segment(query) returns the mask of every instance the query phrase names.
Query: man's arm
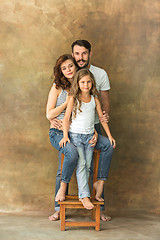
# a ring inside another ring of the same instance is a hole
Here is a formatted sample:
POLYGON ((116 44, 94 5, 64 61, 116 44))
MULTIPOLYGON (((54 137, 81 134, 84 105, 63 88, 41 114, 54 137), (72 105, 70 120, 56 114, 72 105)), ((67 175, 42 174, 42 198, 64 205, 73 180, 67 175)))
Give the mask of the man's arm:
POLYGON ((102 107, 103 111, 105 111, 108 115, 110 111, 109 94, 109 90, 104 90, 106 91, 100 91, 100 95, 102 107))

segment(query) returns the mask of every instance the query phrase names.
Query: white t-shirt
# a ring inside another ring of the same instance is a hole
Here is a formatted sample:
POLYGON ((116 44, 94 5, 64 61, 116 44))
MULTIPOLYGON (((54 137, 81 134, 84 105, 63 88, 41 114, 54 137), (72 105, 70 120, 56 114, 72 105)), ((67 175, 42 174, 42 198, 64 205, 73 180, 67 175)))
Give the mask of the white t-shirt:
MULTIPOLYGON (((94 76, 96 83, 96 87, 98 91, 103 91, 110 90, 110 85, 108 76, 105 70, 95 66, 92 65, 91 64, 89 69, 94 76)), ((99 123, 99 120, 98 115, 96 112, 95 123, 95 124, 99 123)))
POLYGON ((95 115, 95 110, 96 106, 95 101, 93 96, 91 94, 91 101, 88 103, 86 103, 82 102, 81 108, 82 112, 79 112, 78 108, 77 111, 76 118, 72 120, 69 131, 75 133, 86 134, 90 134, 94 133, 95 115))

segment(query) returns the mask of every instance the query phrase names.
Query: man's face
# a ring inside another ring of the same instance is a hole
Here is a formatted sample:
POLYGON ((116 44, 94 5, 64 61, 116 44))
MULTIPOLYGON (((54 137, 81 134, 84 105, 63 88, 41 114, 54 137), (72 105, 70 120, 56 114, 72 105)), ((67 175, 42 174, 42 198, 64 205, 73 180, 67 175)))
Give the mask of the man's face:
POLYGON ((88 49, 85 48, 85 47, 77 45, 75 45, 73 49, 73 51, 72 55, 74 58, 79 68, 81 69, 89 66, 90 62, 90 60, 91 52, 90 55, 88 49))

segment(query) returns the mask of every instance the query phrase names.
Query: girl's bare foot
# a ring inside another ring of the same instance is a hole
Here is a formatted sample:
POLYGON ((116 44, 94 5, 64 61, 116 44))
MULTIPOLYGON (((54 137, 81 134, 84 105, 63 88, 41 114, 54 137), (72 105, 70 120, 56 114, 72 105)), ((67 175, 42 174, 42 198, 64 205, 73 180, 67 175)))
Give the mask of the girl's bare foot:
POLYGON ((67 183, 61 182, 61 185, 59 189, 55 198, 56 203, 57 202, 60 201, 64 201, 65 200, 65 196, 67 185, 67 183))
POLYGON ((56 211, 53 215, 49 216, 49 220, 52 221, 56 221, 60 219, 60 212, 58 211, 56 211))
POLYGON ((86 197, 82 199, 80 197, 79 201, 81 201, 84 207, 85 208, 89 210, 91 210, 94 206, 91 202, 89 198, 87 197, 86 197))
POLYGON ((101 195, 103 191, 104 180, 100 180, 96 181, 93 185, 94 189, 95 187, 96 193, 95 199, 101 202, 101 201, 105 201, 104 200, 101 196, 101 195))

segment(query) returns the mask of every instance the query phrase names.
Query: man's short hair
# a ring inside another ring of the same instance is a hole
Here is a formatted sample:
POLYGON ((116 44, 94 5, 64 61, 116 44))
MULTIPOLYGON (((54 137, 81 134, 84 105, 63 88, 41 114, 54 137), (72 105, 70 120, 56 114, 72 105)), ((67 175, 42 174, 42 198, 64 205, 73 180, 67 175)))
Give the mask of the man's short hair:
POLYGON ((76 40, 76 41, 72 43, 71 47, 72 49, 72 53, 73 51, 73 49, 75 45, 82 46, 86 48, 86 50, 87 48, 90 54, 91 50, 91 44, 86 40, 76 40))

